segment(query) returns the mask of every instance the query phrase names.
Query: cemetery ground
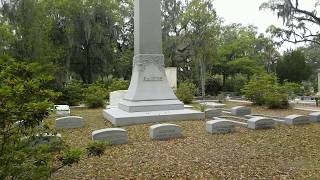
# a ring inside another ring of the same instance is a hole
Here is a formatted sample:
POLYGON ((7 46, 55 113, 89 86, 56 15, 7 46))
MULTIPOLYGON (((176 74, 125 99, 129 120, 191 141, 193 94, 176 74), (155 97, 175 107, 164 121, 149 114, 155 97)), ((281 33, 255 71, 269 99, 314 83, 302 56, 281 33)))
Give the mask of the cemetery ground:
MULTIPOLYGON (((88 156, 84 153, 79 163, 72 166, 63 168, 53 175, 53 179, 115 179, 126 178, 130 179, 175 178, 210 178, 215 177, 220 179, 232 178, 240 178, 293 179, 312 178, 317 179, 320 175, 320 158, 319 154, 320 144, 320 123, 298 126, 277 125, 275 129, 261 130, 251 130, 239 127, 235 133, 223 135, 214 135, 206 133, 204 121, 195 120, 191 121, 172 122, 181 126, 183 130, 183 138, 164 141, 151 141, 149 135, 149 124, 124 127, 128 132, 129 144, 110 146, 101 157, 88 156)), ((62 134, 63 139, 72 147, 81 148, 84 152, 87 145, 91 140, 91 132, 95 130, 110 127, 111 123, 106 123, 102 116, 102 109, 89 109, 80 108, 72 110, 72 114, 84 117, 86 121, 86 127, 78 129, 57 130, 62 134)), ((270 110, 259 107, 252 107, 253 113, 277 116, 285 116, 291 114, 309 114, 309 112, 290 109, 286 110, 270 110)), ((238 103, 227 103, 227 107, 242 105, 238 103)), ((54 117, 47 122, 53 122, 54 117)))

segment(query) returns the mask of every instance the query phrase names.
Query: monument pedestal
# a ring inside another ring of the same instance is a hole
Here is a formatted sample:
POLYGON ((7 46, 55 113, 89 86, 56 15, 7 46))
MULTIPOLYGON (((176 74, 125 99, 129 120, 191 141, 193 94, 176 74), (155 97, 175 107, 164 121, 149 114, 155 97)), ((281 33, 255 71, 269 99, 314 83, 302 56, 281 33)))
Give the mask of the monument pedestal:
POLYGON ((134 112, 130 113, 122 110, 118 108, 111 108, 103 111, 103 117, 109 121, 115 126, 124 126, 140 124, 151 123, 155 123, 173 121, 194 120, 206 119, 205 118, 205 114, 199 111, 189 109, 175 110, 158 111, 140 112, 134 112))

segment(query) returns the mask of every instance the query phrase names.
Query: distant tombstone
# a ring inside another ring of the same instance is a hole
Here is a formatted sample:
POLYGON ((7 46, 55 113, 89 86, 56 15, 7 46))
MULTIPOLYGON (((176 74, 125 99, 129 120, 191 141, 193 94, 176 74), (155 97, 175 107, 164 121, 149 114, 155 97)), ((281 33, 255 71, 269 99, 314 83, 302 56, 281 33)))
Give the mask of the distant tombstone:
POLYGON ((222 134, 231 133, 235 131, 235 125, 232 121, 226 120, 220 119, 222 120, 215 120, 207 121, 206 124, 206 130, 208 133, 215 134, 222 134))
POLYGON ((175 67, 169 67, 165 68, 165 71, 169 85, 173 90, 177 90, 177 68, 175 67))
POLYGON ((248 128, 251 129, 261 129, 274 128, 275 124, 275 121, 269 118, 263 117, 255 117, 248 120, 248 128))
POLYGON ((105 129, 97 130, 93 132, 92 133, 92 140, 96 140, 109 142, 112 144, 126 144, 128 141, 128 134, 126 130, 119 128, 107 128, 105 129))
POLYGON ((185 109, 193 109, 194 107, 190 105, 186 105, 185 103, 184 108, 185 109))
POLYGON ((156 140, 163 140, 167 139, 176 138, 182 137, 182 130, 180 126, 173 124, 155 124, 157 125, 152 125, 149 129, 149 134, 151 138, 151 139, 156 140))
POLYGON ((64 117, 56 119, 56 128, 60 129, 63 128, 67 129, 72 128, 80 128, 84 126, 85 124, 85 122, 83 118, 82 117, 74 116, 66 116, 68 117, 64 117))
POLYGON ((56 135, 45 133, 44 134, 40 134, 36 135, 35 139, 31 142, 31 146, 35 146, 45 144, 52 144, 52 143, 60 141, 62 136, 60 135, 62 134, 56 134, 56 135))
POLYGON ((110 93, 110 97, 109 106, 113 106, 118 107, 119 102, 123 99, 125 95, 128 91, 126 90, 117 90, 119 91, 114 91, 110 93))
POLYGON ((239 106, 231 108, 231 114, 235 116, 242 116, 251 114, 251 109, 249 107, 243 106, 239 106))
POLYGON ((312 122, 320 122, 320 112, 316 112, 309 114, 310 120, 312 122))
POLYGON ((295 125, 306 124, 310 123, 309 117, 301 115, 290 115, 284 118, 286 124, 291 125, 295 125))
POLYGON ((54 108, 55 106, 55 111, 58 116, 69 116, 71 112, 70 109, 71 108, 67 105, 55 105, 54 108))
POLYGON ((205 116, 207 119, 210 118, 217 117, 222 115, 222 110, 220 109, 207 109, 205 112, 205 116))

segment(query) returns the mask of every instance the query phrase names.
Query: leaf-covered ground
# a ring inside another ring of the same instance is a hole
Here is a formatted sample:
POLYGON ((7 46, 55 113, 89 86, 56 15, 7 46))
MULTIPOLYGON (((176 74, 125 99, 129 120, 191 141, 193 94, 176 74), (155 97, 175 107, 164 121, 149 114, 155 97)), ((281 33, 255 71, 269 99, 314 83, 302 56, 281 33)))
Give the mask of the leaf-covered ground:
MULTIPOLYGON (((203 178, 218 179, 302 179, 307 178, 316 179, 320 177, 320 123, 301 126, 278 126, 274 129, 256 131, 240 128, 234 134, 220 135, 213 135, 205 133, 205 121, 186 121, 182 122, 174 122, 183 128, 183 138, 166 141, 150 141, 148 134, 149 124, 125 127, 129 134, 129 144, 109 147, 102 157, 87 157, 84 153, 81 162, 71 167, 65 167, 53 175, 53 179, 166 179, 170 178, 191 179, 201 179, 203 178)), ((91 110, 87 109, 73 109, 71 114, 83 116, 87 122, 85 128, 70 130, 61 130, 59 132, 69 145, 80 148, 84 150, 90 140, 92 131, 103 128, 111 127, 111 124, 105 123, 102 114, 102 109, 91 110)), ((284 116, 290 114, 307 114, 308 112, 289 110, 280 110, 274 111, 253 107, 254 113, 265 113, 269 115, 275 115, 284 116)), ((233 104, 228 104, 229 108, 233 104)))

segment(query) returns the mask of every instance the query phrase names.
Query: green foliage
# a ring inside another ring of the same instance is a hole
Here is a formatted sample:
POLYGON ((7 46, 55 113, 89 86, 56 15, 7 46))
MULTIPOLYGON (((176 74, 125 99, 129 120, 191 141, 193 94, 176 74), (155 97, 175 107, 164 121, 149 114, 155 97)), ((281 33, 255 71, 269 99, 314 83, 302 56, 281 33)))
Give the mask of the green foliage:
POLYGON ((19 62, 9 57, 0 57, 0 145, 0 179, 48 179, 54 170, 53 163, 55 160, 55 156, 59 154, 60 150, 65 148, 58 142, 43 144, 35 144, 35 139, 40 138, 40 134, 55 134, 48 127, 43 125, 43 121, 49 114, 49 112, 53 105, 53 101, 57 94, 51 90, 47 89, 49 82, 52 78, 43 74, 39 74, 42 67, 35 63, 29 64, 23 62, 19 62))
POLYGON ((297 50, 296 51, 288 52, 285 54, 282 60, 278 62, 277 69, 277 75, 279 78, 281 82, 286 81, 300 83, 304 80, 308 80, 312 73, 312 69, 311 66, 306 63, 306 59, 304 55, 301 51, 297 50))
POLYGON ((90 155, 96 156, 100 156, 104 154, 105 150, 110 144, 110 143, 103 141, 91 141, 88 145, 86 149, 87 149, 87 152, 88 156, 92 156, 90 155))
POLYGON ((57 104, 67 104, 71 106, 79 105, 83 100, 84 98, 84 85, 81 81, 73 80, 64 85, 62 90, 61 91, 61 96, 54 102, 57 104))
POLYGON ((89 85, 89 87, 85 89, 84 98, 85 96, 84 100, 85 104, 89 107, 92 108, 104 107, 105 106, 108 94, 108 91, 102 83, 100 83, 96 82, 96 83, 89 85))
POLYGON ((119 90, 127 90, 129 86, 129 82, 125 80, 121 79, 117 79, 115 80, 111 83, 111 84, 108 89, 110 93, 111 92, 119 90))
POLYGON ((298 85, 296 84, 290 83, 286 83, 282 85, 278 83, 276 77, 273 75, 264 74, 260 74, 253 77, 249 83, 242 89, 242 91, 246 97, 248 99, 257 105, 265 105, 270 108, 288 108, 289 106, 289 96, 297 90, 298 85))
POLYGON ((181 99, 181 101, 186 104, 190 104, 192 102, 194 95, 196 91, 196 89, 195 85, 189 82, 184 82, 180 83, 177 89, 176 94, 176 95, 180 101, 181 99))
POLYGON ((69 150, 65 150, 59 158, 59 159, 61 162, 63 166, 70 166, 75 163, 78 163, 80 160, 80 156, 81 158, 82 151, 78 149, 67 149, 69 150))
POLYGON ((207 110, 208 106, 205 104, 200 104, 200 110, 201 112, 205 112, 207 110))

